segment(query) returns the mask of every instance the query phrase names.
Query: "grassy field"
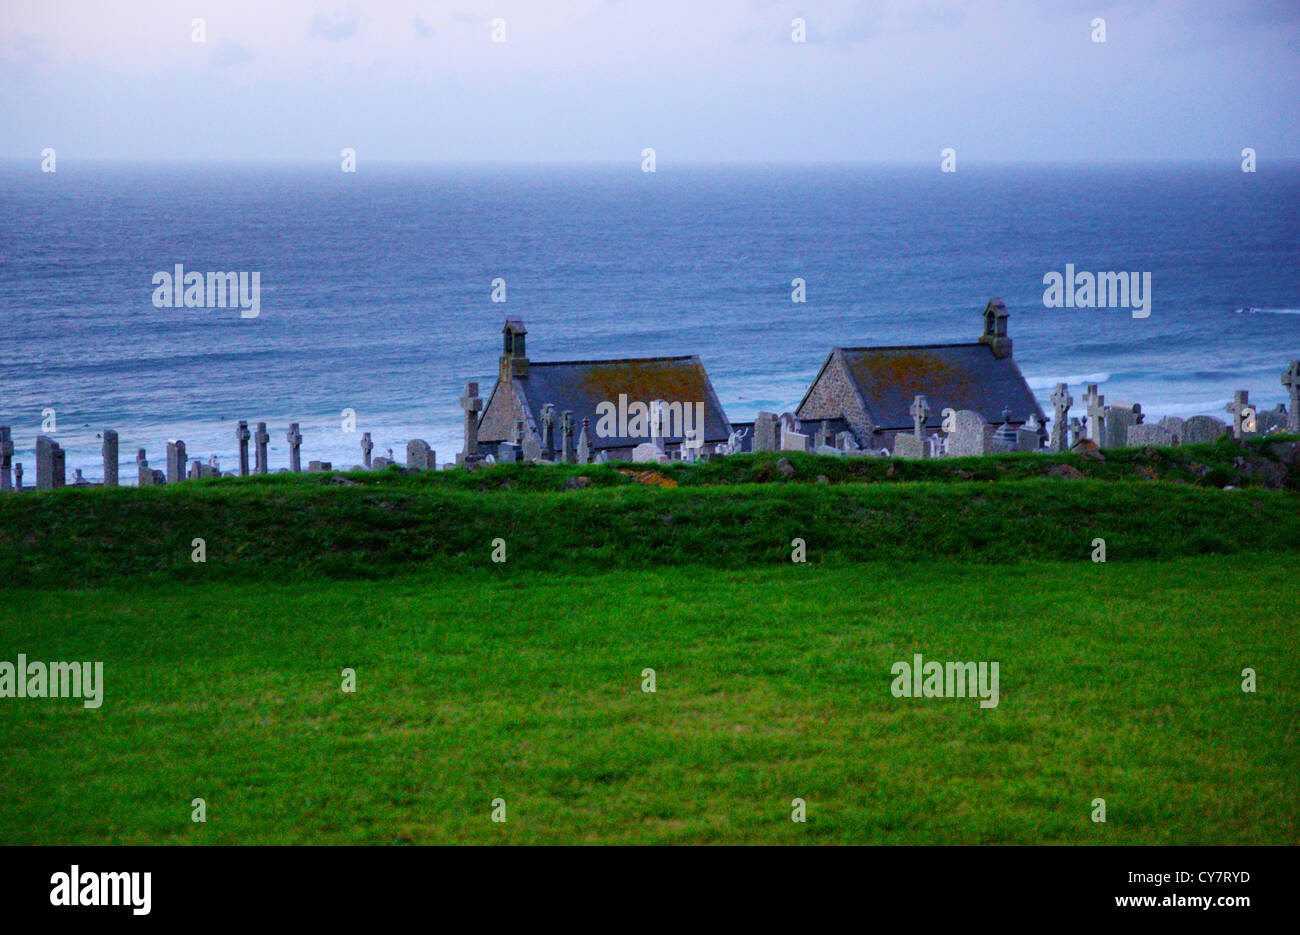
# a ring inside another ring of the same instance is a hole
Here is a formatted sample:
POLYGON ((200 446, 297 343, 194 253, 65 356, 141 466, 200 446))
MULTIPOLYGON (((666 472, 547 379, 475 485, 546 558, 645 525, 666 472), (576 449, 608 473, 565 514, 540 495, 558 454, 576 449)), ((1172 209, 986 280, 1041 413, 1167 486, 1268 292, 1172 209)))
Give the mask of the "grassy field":
POLYGON ((0 660, 103 660, 104 704, 90 711, 73 699, 0 699, 0 843, 1300 843, 1300 666, 1300 512, 1292 468, 1278 488, 1267 450, 1223 444, 1165 451, 1108 453, 1106 462, 1015 456, 936 463, 814 459, 738 458, 634 478, 615 467, 518 467, 421 475, 277 476, 140 490, 71 490, 0 498, 0 660), (1000 705, 985 709, 973 698, 894 698, 891 666, 918 653, 928 660, 1000 663, 1000 705), (808 564, 791 563, 791 539, 806 539, 808 564), (191 799, 207 800, 208 822, 191 823, 191 799), (1107 563, 1090 561, 1095 537, 1107 539, 1107 563), (807 800, 807 822, 790 821, 793 798, 807 800), (191 562, 193 537, 206 539, 207 562, 191 562), (1240 690, 1245 667, 1257 671, 1258 692, 1240 690), (356 670, 357 691, 340 691, 342 669, 356 670), (1106 799, 1107 823, 1089 820, 1097 797, 1106 799), (494 798, 505 799, 507 822, 490 821, 494 798), (507 562, 490 560, 496 537, 507 541, 507 562), (1057 465, 1075 466, 1082 479, 1047 475, 1057 465), (641 691, 645 668, 656 670, 657 692, 641 691))
POLYGON ((433 575, 296 585, 223 582, 77 590, 7 590, 0 600, 9 649, 43 659, 103 659, 106 665, 104 705, 89 711, 73 700, 6 700, 0 722, 0 841, 7 843, 863 842, 868 843, 1298 843, 1298 557, 1273 555, 1114 564, 1070 563, 784 566, 746 572, 680 568, 587 575, 433 575), (974 699, 893 698, 890 665, 916 652, 930 659, 1000 661, 1000 705, 987 710, 974 699), (189 821, 194 796, 208 800, 209 822, 189 821), (1242 668, 1258 671, 1259 692, 1240 691, 1242 668), (792 798, 807 800, 807 823, 790 822, 792 798), (1105 825, 1088 819, 1096 796, 1108 802, 1105 825), (506 823, 490 822, 491 800, 506 799, 506 823), (356 670, 357 692, 339 691, 344 667, 356 670), (657 693, 640 690, 646 667, 656 669, 657 693))

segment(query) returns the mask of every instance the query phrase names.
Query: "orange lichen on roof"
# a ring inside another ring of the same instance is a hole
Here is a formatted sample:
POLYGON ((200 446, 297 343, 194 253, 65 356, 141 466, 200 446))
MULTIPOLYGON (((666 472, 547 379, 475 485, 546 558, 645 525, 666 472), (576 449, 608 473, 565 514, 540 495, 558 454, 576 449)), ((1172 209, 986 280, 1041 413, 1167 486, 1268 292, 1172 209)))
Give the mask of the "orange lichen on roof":
POLYGON ((919 351, 855 352, 852 356, 850 365, 854 376, 868 400, 891 392, 909 397, 916 395, 941 395, 956 400, 964 400, 972 395, 975 385, 968 373, 936 354, 919 351))
POLYGON ((594 399, 617 400, 619 394, 626 394, 630 400, 646 402, 659 399, 669 402, 694 402, 707 401, 703 368, 692 361, 671 361, 641 360, 604 362, 588 365, 578 381, 579 386, 594 399))

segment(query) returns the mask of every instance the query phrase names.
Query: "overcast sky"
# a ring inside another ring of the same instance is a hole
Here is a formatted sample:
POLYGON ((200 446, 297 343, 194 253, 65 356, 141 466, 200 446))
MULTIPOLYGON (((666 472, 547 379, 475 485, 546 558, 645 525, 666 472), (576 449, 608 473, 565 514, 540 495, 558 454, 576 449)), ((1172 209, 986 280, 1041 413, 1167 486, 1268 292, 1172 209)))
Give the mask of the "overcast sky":
POLYGON ((717 0, 532 0, 336 3, 301 0, 0 0, 0 157, 29 159, 54 146, 60 159, 255 159, 336 162, 343 146, 357 149, 359 161, 637 161, 642 147, 655 147, 661 169, 672 161, 936 161, 943 147, 953 146, 966 164, 989 161, 1237 159, 1242 147, 1255 147, 1261 160, 1300 157, 1300 2, 1007 0, 980 2, 717 0), (793 43, 791 20, 806 20, 807 42, 793 43), (206 42, 192 42, 193 18, 206 21, 206 42), (1106 42, 1093 42, 1093 19, 1105 19, 1106 42), (492 41, 495 18, 505 20, 505 42, 492 41))

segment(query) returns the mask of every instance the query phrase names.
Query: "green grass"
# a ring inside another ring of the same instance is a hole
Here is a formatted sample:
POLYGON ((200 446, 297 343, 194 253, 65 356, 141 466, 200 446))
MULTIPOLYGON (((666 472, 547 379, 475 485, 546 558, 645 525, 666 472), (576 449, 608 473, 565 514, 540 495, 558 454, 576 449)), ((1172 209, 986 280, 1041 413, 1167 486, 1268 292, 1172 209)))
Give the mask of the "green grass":
MULTIPOLYGON (((1300 680, 1296 663, 1299 557, 1279 553, 1114 562, 948 562, 914 553, 912 562, 792 565, 787 561, 742 569, 663 567, 575 575, 561 569, 429 571, 380 580, 121 582, 100 589, 6 588, 0 595, 4 658, 104 660, 104 707, 89 711, 73 700, 0 700, 0 843, 562 843, 1300 843, 1296 735, 1300 680), (973 699, 897 699, 890 694, 890 665, 917 652, 936 660, 998 660, 1002 703, 986 711, 973 699), (208 799, 209 822, 189 821, 194 796, 208 799), (790 822, 790 800, 807 799, 808 823, 790 822), (342 668, 356 668, 358 692, 339 692, 342 668), (1241 669, 1257 669, 1259 692, 1241 692, 1241 669), (490 802, 506 798, 509 822, 491 823, 490 802), (1095 797, 1107 799, 1108 822, 1088 820, 1095 797), (646 666, 657 671, 658 693, 639 690, 646 666)), ((1247 493, 1187 492, 1233 500, 1249 517, 1274 506, 1247 493)), ((898 487, 903 510, 934 502, 938 489, 916 488, 914 507, 898 487)), ((285 530, 310 524, 310 517, 282 518, 285 530)), ((975 493, 955 486, 953 510, 975 493)), ((616 527, 624 505, 614 500, 607 513, 616 527)))
POLYGON ((619 466, 521 466, 420 474, 284 475, 140 489, 78 489, 0 497, 0 660, 103 660, 106 701, 97 711, 67 699, 0 699, 0 843, 1299 843, 1300 523, 1295 442, 1274 440, 1064 456, 1011 456, 931 462, 789 456, 792 475, 766 454, 656 470, 645 487, 619 466), (933 661, 999 661, 1001 705, 983 710, 976 699, 895 699, 890 666, 918 652, 933 661), (194 796, 208 800, 208 823, 189 821, 194 796), (340 692, 341 669, 356 669, 358 692, 340 692), (791 564, 793 539, 805 539, 809 564, 791 564), (807 823, 789 821, 794 797, 807 800, 807 823), (506 824, 488 819, 496 796, 507 800, 506 824), (656 669, 658 692, 640 691, 642 669, 656 669), (1107 799, 1108 822, 1089 820, 1096 797, 1107 799), (1240 691, 1245 667, 1258 672, 1258 692, 1240 691), (1093 539, 1106 539, 1107 563, 1092 563, 1093 539), (191 562, 193 538, 206 540, 207 562, 191 562), (491 561, 496 538, 505 540, 508 562, 491 561), (1049 476, 1065 464, 1083 478, 1049 476))
MULTIPOLYGON (((370 477, 357 486, 338 487, 322 476, 288 476, 242 481, 195 482, 162 488, 75 489, 0 498, 0 585, 59 587, 111 582, 130 576, 156 580, 314 580, 320 578, 382 578, 424 569, 455 573, 492 567, 493 540, 505 539, 510 573, 557 573, 697 565, 736 569, 787 563, 793 538, 804 538, 811 558, 823 564, 936 560, 1001 563, 1026 559, 1070 561, 1090 555, 1094 538, 1106 539, 1109 561, 1137 561, 1195 555, 1300 550, 1297 498, 1291 491, 1256 488, 1227 491, 1166 481, 1121 482, 1096 479, 942 480, 905 483, 739 483, 666 489, 627 483, 574 490, 473 489, 395 474, 370 477), (207 563, 191 562, 193 539, 206 541, 207 563)), ((532 468, 552 483, 574 471, 532 468)))

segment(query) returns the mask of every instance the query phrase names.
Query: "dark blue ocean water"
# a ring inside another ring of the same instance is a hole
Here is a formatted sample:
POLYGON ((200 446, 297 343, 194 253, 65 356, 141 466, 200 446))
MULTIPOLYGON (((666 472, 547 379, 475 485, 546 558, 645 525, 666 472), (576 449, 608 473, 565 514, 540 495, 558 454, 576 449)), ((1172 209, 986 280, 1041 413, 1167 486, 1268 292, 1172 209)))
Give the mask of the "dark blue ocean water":
POLYGON ((272 467, 287 463, 286 424, 302 423, 303 457, 357 464, 359 435, 341 432, 341 410, 355 409, 358 427, 402 459, 407 438, 425 437, 446 461, 459 445, 461 382, 475 378, 490 391, 506 314, 526 320, 530 357, 543 360, 696 353, 701 356, 732 419, 795 405, 832 346, 974 341, 988 297, 1006 300, 1017 361, 1044 404, 1056 380, 1098 382, 1109 400, 1138 401, 1151 414, 1217 414, 1238 387, 1268 407, 1284 399, 1278 373, 1300 350, 1300 166, 1267 166, 1245 175, 1232 160, 1217 166, 960 168, 767 167, 619 168, 366 167, 354 175, 319 167, 59 165, 57 174, 42 174, 34 161, 0 166, 0 424, 12 424, 19 456, 34 481, 32 449, 44 409, 53 407, 69 467, 100 477, 98 429, 118 429, 124 465, 143 446, 162 468, 167 438, 185 437, 191 457, 220 456, 225 470, 234 468, 234 422, 266 420, 272 429, 272 467), (1079 270, 1148 270, 1153 276, 1152 315, 1142 320, 1121 309, 1045 309, 1043 275, 1070 262, 1079 270), (151 276, 178 263, 193 271, 259 271, 261 316, 243 320, 236 309, 155 309, 151 276), (807 280, 807 304, 789 301, 794 276, 807 280), (490 301, 493 278, 506 279, 507 303, 490 301))

